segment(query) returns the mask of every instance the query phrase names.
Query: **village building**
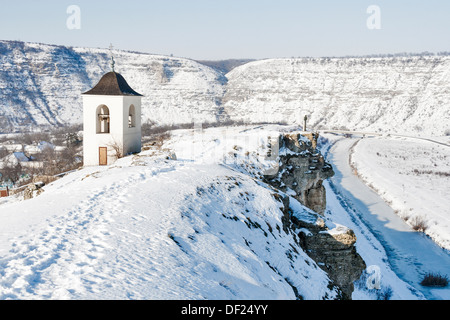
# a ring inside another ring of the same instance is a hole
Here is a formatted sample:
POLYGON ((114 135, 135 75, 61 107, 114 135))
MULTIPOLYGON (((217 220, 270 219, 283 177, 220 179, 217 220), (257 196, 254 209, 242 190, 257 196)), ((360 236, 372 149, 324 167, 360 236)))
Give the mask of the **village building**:
POLYGON ((128 154, 137 153, 141 151, 141 101, 142 95, 133 90, 128 84, 122 75, 116 72, 114 70, 105 74, 94 88, 82 94, 83 100, 83 146, 84 166, 90 166, 107 165, 111 164, 121 157, 128 154))

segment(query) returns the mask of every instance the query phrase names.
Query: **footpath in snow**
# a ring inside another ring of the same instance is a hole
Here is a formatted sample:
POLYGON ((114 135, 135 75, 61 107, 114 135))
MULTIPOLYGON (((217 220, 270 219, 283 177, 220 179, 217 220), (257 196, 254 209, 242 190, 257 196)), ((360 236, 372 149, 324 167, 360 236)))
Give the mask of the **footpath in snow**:
MULTIPOLYGON (((276 191, 248 176, 216 163, 207 164, 186 160, 169 160, 152 157, 149 151, 121 159, 115 165, 80 169, 47 186, 42 194, 30 200, 1 204, 0 216, 0 299, 48 299, 199 300, 295 300, 297 294, 308 300, 333 299, 338 294, 329 284, 329 277, 300 247, 296 248, 294 236, 283 231, 282 205, 274 195, 276 191)), ((308 215, 308 210, 298 204, 297 214, 308 215)))
MULTIPOLYGON (((200 132, 185 130, 176 131, 164 146, 176 153, 177 160, 167 160, 166 155, 157 158, 149 151, 122 159, 112 166, 83 168, 45 187, 41 195, 28 201, 12 200, 0 204, 0 299, 226 299, 295 299, 299 294, 306 300, 337 298, 335 290, 329 286, 328 276, 300 247, 296 247, 293 235, 282 231, 283 205, 274 195, 277 191, 261 182, 258 177, 262 171, 273 166, 273 161, 265 159, 268 149, 268 137, 275 137, 281 131, 277 128, 216 128, 200 132)), ((382 289, 391 294, 391 299, 450 299, 449 289, 426 290, 418 285, 421 276, 428 271, 446 272, 450 259, 428 238, 412 230, 374 193, 352 174, 348 164, 349 149, 355 140, 338 141, 330 153, 336 176, 323 184, 327 187, 327 219, 351 228, 357 236, 357 250, 368 266, 376 266, 381 270, 382 289)), ((356 284, 352 299, 377 299, 367 288, 365 281, 356 284)), ((296 214, 310 216, 311 212, 298 203, 289 208, 296 214)))

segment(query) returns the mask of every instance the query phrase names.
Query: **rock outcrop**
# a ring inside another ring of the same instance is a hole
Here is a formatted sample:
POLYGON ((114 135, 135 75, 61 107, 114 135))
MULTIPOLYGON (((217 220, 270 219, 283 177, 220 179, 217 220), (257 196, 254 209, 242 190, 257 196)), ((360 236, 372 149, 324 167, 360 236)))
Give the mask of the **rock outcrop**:
POLYGON ((28 200, 31 199, 36 196, 40 195, 40 194, 45 191, 42 189, 43 183, 31 183, 24 189, 23 194, 24 200, 28 200))
POLYGON ((291 219, 293 226, 298 232, 301 247, 329 276, 332 281, 342 290, 343 295, 342 299, 351 299, 352 293, 354 289, 354 281, 358 280, 363 272, 366 268, 365 262, 356 251, 355 245, 357 238, 352 230, 340 225, 327 226, 324 220, 319 217, 313 224, 296 218, 292 215, 291 219))
POLYGON ((356 237, 353 231, 345 227, 325 220, 324 214, 326 207, 326 191, 322 183, 326 179, 334 175, 331 165, 325 162, 323 157, 317 149, 317 142, 318 134, 312 133, 295 133, 291 134, 282 134, 279 139, 279 171, 271 176, 266 176, 265 181, 289 195, 283 200, 284 207, 289 209, 284 216, 283 225, 285 229, 289 228, 297 234, 302 248, 329 276, 333 283, 342 290, 342 299, 351 299, 352 293, 354 289, 353 282, 359 278, 366 267, 364 260, 358 254, 355 247, 356 237), (294 198, 313 211, 306 217, 296 216, 289 204, 289 196, 294 198))
POLYGON ((316 150, 318 134, 314 133, 294 133, 288 134, 280 135, 279 142, 279 150, 278 155, 280 159, 279 168, 278 172, 274 175, 265 177, 266 182, 287 193, 292 195, 304 205, 314 211, 323 214, 326 208, 326 191, 322 184, 323 180, 332 177, 334 174, 331 165, 325 162, 323 156, 316 150))

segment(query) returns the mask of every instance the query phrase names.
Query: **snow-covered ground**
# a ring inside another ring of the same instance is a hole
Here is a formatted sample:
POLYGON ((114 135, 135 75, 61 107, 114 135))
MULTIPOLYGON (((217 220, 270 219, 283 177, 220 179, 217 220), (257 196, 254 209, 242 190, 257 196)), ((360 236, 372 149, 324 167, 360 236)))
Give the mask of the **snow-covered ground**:
MULTIPOLYGON (((449 276, 450 269, 450 254, 422 233, 415 231, 401 219, 389 205, 374 191, 367 186, 359 177, 354 174, 354 170, 349 163, 349 158, 352 148, 358 139, 346 139, 341 136, 325 135, 328 140, 323 146, 323 150, 327 150, 327 158, 332 164, 336 174, 324 184, 327 189, 327 215, 331 215, 336 222, 346 225, 354 230, 358 240, 357 243, 358 251, 368 265, 373 265, 379 268, 382 278, 381 285, 390 286, 394 292, 402 292, 401 288, 395 284, 397 277, 408 283, 410 293, 419 297, 423 295, 426 299, 450 299, 450 288, 429 288, 419 285, 424 275, 430 272, 449 276)), ((361 294, 356 290, 354 297, 355 299, 361 294)))
MULTIPOLYGON (((282 226, 282 203, 274 196, 277 191, 257 179, 261 172, 274 165, 273 157, 268 156, 273 140, 280 132, 297 129, 293 127, 260 126, 252 127, 214 128, 203 130, 176 130, 158 153, 152 149, 135 156, 125 157, 111 166, 83 168, 44 187, 44 193, 26 202, 14 197, 0 201, 0 299, 296 299, 296 293, 306 299, 334 299, 338 293, 330 286, 328 276, 296 245, 292 235, 284 232, 282 226)), ((326 223, 337 232, 343 225, 352 228, 358 236, 357 249, 368 265, 380 267, 382 292, 394 299, 425 299, 424 295, 399 277, 394 271, 382 243, 365 224, 348 214, 350 207, 328 185, 326 223)), ((377 292, 368 289, 364 278, 355 285, 354 299, 378 299, 377 292)), ((299 217, 314 219, 318 216, 291 198, 291 210, 299 217)))
POLYGON ((262 178, 263 174, 272 170, 278 170, 278 139, 281 132, 298 130, 298 127, 294 126, 267 125, 261 126, 249 125, 247 126, 209 128, 204 130, 200 127, 193 130, 179 130, 173 131, 171 139, 164 144, 163 148, 169 149, 174 151, 178 159, 191 160, 203 163, 222 163, 239 171, 247 173, 256 178, 262 178))
MULTIPOLYGON (((274 196, 275 191, 248 175, 238 172, 220 164, 186 159, 166 160, 166 154, 153 156, 154 151, 150 150, 137 155, 123 158, 111 166, 83 168, 45 187, 45 192, 29 201, 14 200, 0 205, 0 299, 296 299, 294 287, 304 299, 335 298, 338 292, 328 286, 328 276, 299 247, 293 250, 294 236, 283 231, 281 204, 274 196)), ((314 213, 292 200, 295 215, 314 217, 314 213)))
POLYGON ((362 139, 355 145, 351 161, 361 178, 379 194, 396 212, 399 216, 412 226, 414 226, 423 221, 425 225, 425 233, 431 237, 434 241, 444 248, 450 250, 450 147, 422 140, 397 137, 376 137, 368 139, 362 139))

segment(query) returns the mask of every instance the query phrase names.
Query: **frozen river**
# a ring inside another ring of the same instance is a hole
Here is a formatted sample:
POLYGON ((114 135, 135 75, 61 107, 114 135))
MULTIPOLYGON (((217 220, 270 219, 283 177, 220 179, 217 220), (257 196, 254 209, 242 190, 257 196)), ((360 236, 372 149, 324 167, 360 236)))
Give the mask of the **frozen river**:
POLYGON ((356 139, 343 139, 336 142, 329 151, 327 159, 333 166, 335 175, 330 182, 336 190, 348 200, 353 210, 348 210, 349 214, 357 215, 357 219, 361 220, 382 245, 387 255, 389 264, 398 277, 418 290, 428 299, 450 300, 450 288, 429 288, 421 286, 420 283, 426 273, 431 272, 450 275, 450 255, 422 233, 412 230, 401 218, 396 215, 389 205, 384 202, 377 194, 368 187, 353 173, 349 163, 349 152, 356 139))

